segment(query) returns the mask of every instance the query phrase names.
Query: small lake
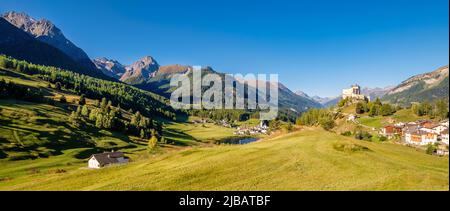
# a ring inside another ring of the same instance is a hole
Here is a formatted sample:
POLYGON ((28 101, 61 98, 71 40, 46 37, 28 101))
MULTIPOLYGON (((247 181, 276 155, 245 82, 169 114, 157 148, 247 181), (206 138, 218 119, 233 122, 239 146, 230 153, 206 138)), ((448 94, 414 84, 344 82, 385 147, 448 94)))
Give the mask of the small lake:
POLYGON ((259 138, 248 137, 238 138, 229 139, 221 141, 220 145, 221 144, 228 144, 243 145, 255 142, 259 140, 259 138))

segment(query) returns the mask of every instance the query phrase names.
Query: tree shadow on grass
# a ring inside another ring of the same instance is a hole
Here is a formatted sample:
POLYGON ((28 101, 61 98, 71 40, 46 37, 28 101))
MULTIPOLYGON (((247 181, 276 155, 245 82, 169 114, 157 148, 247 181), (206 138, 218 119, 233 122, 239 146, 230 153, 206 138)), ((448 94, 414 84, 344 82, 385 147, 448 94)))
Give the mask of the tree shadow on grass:
MULTIPOLYGON (((99 153, 112 150, 116 151, 124 149, 128 149, 137 148, 137 143, 130 140, 128 136, 117 132, 112 132, 110 136, 118 139, 128 144, 127 145, 121 146, 115 145, 111 145, 107 147, 101 147, 97 146, 96 142, 92 140, 92 137, 101 137, 106 135, 100 132, 100 130, 86 125, 81 128, 73 128, 70 124, 50 119, 44 119, 39 122, 43 124, 48 124, 57 129, 52 131, 46 131, 25 127, 21 127, 21 125, 15 125, 12 121, 6 120, 1 121, 2 126, 10 130, 18 130, 26 134, 37 134, 36 138, 44 143, 34 143, 23 146, 8 147, 8 151, 21 152, 28 153, 14 158, 15 160, 28 159, 32 159, 40 157, 44 157, 62 155, 64 150, 82 148, 90 148, 89 150, 85 150, 74 156, 75 158, 82 159, 89 157, 86 153, 99 153), (41 153, 43 148, 46 149, 46 153, 41 153), (31 155, 32 153, 36 154, 36 152, 40 152, 36 155, 31 155)), ((0 143, 11 143, 6 139, 2 139, 0 143)))
POLYGON ((194 137, 183 132, 178 130, 172 129, 167 129, 163 131, 163 136, 171 143, 178 146, 188 146, 190 145, 189 142, 199 142, 194 137), (179 141, 178 139, 187 140, 185 141, 179 141))

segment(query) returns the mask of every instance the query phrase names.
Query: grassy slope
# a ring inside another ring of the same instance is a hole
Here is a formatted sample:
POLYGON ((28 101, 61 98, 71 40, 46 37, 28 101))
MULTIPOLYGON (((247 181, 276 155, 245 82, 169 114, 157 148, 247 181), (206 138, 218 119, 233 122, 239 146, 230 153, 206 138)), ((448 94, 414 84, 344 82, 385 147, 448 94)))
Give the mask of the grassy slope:
MULTIPOLYGON (((431 119, 427 116, 418 116, 414 114, 411 110, 412 109, 402 109, 390 116, 378 116, 370 117, 367 113, 363 114, 357 114, 358 118, 358 120, 361 124, 378 129, 386 125, 394 123, 403 122, 408 122, 420 120, 425 119, 431 119)), ((353 104, 342 108, 342 113, 347 114, 356 114, 355 111, 355 107, 357 107, 353 104)))
POLYGON ((218 126, 212 123, 199 124, 179 123, 173 122, 165 125, 166 127, 164 133, 166 136, 170 136, 173 139, 178 141, 179 143, 194 144, 198 142, 212 142, 218 140, 222 140, 227 138, 236 137, 233 133, 235 129, 218 126))
POLYGON ((308 129, 302 131, 247 145, 231 146, 220 146, 212 148, 195 148, 179 152, 175 152, 126 165, 97 170, 79 169, 62 174, 48 173, 40 173, 24 178, 13 179, 0 182, 0 189, 13 190, 195 190, 449 190, 449 162, 448 157, 443 158, 428 155, 400 145, 364 142, 326 132, 319 129, 308 129), (356 151, 366 146, 368 150, 356 151), (350 150, 342 150, 338 145, 350 150))
MULTIPOLYGON (((146 149, 146 142, 134 136, 128 136, 120 133, 103 130, 99 130, 90 123, 83 123, 81 127, 75 127, 67 122, 71 112, 78 106, 77 102, 80 96, 67 91, 58 91, 49 87, 48 83, 32 76, 5 70, 0 70, 0 79, 32 87, 38 87, 45 91, 48 98, 57 98, 63 94, 65 95, 68 103, 61 103, 57 102, 53 105, 42 103, 36 103, 10 99, 0 99, 0 160, 3 170, 8 171, 6 175, 15 174, 13 171, 9 171, 5 166, 21 165, 29 161, 25 161, 8 163, 8 159, 23 159, 61 155, 70 163, 76 163, 94 153, 99 151, 120 150, 130 153, 146 149), (5 156, 9 157, 2 160, 5 156), (69 150, 71 152, 66 155, 69 150)), ((47 167, 46 161, 41 163, 40 161, 31 161, 34 165, 43 168, 47 167)), ((94 102, 93 100, 87 99, 87 106, 92 107, 94 102)), ((123 115, 127 118, 131 115, 126 111, 122 110, 123 115)), ((20 174, 24 172, 15 172, 20 174)))

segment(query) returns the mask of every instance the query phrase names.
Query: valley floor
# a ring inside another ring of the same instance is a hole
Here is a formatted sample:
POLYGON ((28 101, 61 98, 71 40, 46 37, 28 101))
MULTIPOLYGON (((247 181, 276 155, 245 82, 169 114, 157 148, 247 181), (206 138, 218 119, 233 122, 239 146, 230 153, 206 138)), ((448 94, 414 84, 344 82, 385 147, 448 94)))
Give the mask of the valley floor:
MULTIPOLYGON (((432 156, 408 147, 387 143, 379 143, 360 141, 318 129, 310 128, 246 145, 235 145, 208 147, 194 147, 180 151, 175 151, 140 160, 127 165, 111 167, 99 170, 91 170, 83 168, 84 164, 73 164, 66 172, 42 171, 21 175, 10 174, 15 167, 27 165, 30 167, 32 161, 17 161, 17 166, 9 162, 5 165, 1 162, 0 179, 0 190, 449 190, 449 158, 432 156)), ((59 155, 39 162, 57 162, 59 155)))

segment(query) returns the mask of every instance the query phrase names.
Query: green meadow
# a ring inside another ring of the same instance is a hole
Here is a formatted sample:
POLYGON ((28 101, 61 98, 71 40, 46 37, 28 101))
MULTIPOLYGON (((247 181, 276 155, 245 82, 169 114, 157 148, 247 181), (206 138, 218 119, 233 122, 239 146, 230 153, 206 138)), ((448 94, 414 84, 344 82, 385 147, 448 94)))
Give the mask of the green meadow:
MULTIPOLYGON (((15 176, 12 172, 19 166, 27 165, 31 167, 31 161, 19 161, 25 163, 10 164, 0 171, 0 175, 4 177, 11 173, 11 178, 0 182, 0 190, 449 190, 449 158, 432 156, 408 147, 389 143, 377 143, 361 141, 327 132, 320 129, 310 128, 291 133, 269 138, 247 145, 235 145, 208 147, 195 147, 153 156, 125 165, 111 167, 99 170, 84 169, 81 163, 66 168, 67 172, 61 173, 45 170, 15 176)), ((44 166, 59 163, 58 159, 67 163, 69 153, 63 155, 36 161, 44 166)))

